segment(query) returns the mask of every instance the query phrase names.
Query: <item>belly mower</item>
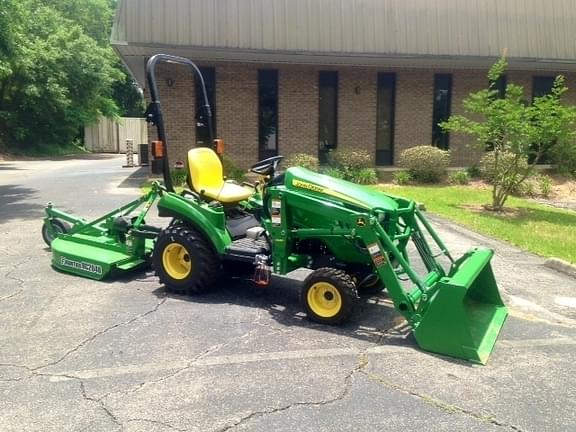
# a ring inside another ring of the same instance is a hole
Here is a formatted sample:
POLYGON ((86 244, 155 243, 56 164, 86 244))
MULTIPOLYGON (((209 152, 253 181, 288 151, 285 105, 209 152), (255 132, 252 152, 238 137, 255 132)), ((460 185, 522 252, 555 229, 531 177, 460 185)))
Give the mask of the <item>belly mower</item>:
POLYGON ((168 291, 191 294, 211 289, 222 274, 249 278, 261 285, 268 285, 272 273, 282 275, 299 268, 309 268, 311 272, 304 282, 301 293, 302 305, 311 320, 326 324, 339 324, 349 319, 359 291, 386 289, 397 311, 409 322, 419 347, 425 350, 484 364, 488 359, 507 315, 507 308, 502 302, 490 263, 493 253, 490 249, 474 248, 455 260, 414 201, 296 167, 279 174, 278 167, 282 157, 278 156, 257 163, 250 169, 261 179, 254 184, 238 184, 224 180, 219 156, 223 149, 222 141, 214 140, 216 149, 195 147, 188 154, 188 190, 175 193, 171 180, 166 139, 155 74, 157 62, 169 62, 189 67, 201 85, 208 128, 211 135, 212 116, 201 73, 191 60, 167 55, 156 55, 147 62, 147 77, 152 101, 147 110, 147 119, 156 126, 159 140, 152 143, 157 158, 162 157, 164 183, 154 182, 151 191, 140 198, 92 222, 58 211, 51 203, 47 206, 42 235, 52 249, 52 265, 62 271, 99 280, 151 264, 168 291), (145 224, 145 216, 154 205, 160 217, 171 218, 168 226, 162 229, 145 224), (420 269, 412 261, 419 257, 420 269))

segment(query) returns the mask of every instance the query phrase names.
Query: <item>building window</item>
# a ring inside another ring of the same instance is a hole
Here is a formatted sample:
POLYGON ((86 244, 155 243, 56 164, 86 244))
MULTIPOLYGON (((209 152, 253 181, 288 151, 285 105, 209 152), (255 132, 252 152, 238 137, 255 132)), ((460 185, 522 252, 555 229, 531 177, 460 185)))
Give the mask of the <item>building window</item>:
POLYGON ((278 155, 278 70, 258 70, 259 126, 259 156, 260 160, 278 155))
MULTIPOLYGON (((554 85, 555 77, 551 76, 533 76, 532 102, 535 98, 545 96, 551 94, 554 85)), ((547 164, 551 163, 551 157, 548 151, 544 151, 539 160, 537 164, 547 164)), ((529 155, 528 160, 529 163, 533 163, 538 149, 538 146, 535 144, 531 146, 532 154, 529 155)))
POLYGON ((396 81, 396 74, 392 73, 379 73, 377 85, 377 117, 376 121, 377 125, 376 136, 376 165, 393 165, 394 131, 395 99, 396 81))
MULTIPOLYGON (((195 79, 196 116, 196 145, 202 147, 208 147, 212 146, 208 127, 207 118, 203 105, 205 104, 199 79, 195 79)), ((208 98, 212 112, 212 125, 214 136, 216 136, 216 117, 215 94, 215 67, 201 67, 200 70, 204 79, 208 98)))
POLYGON ((326 163, 328 153, 337 148, 337 117, 338 85, 338 72, 332 71, 321 71, 319 74, 319 118, 318 122, 319 126, 319 158, 321 163, 326 163))
POLYGON ((490 84, 492 89, 497 91, 498 92, 498 96, 500 99, 504 99, 506 95, 507 77, 506 75, 500 75, 498 79, 494 81, 491 81, 490 84))
POLYGON ((551 94, 553 87, 555 78, 551 76, 537 76, 533 78, 533 86, 532 99, 550 94, 551 94))
POLYGON ((436 74, 434 78, 434 93, 433 114, 432 137, 432 144, 437 147, 446 150, 449 148, 449 134, 443 131, 439 124, 440 123, 447 120, 450 116, 451 112, 452 78, 452 74, 436 74))

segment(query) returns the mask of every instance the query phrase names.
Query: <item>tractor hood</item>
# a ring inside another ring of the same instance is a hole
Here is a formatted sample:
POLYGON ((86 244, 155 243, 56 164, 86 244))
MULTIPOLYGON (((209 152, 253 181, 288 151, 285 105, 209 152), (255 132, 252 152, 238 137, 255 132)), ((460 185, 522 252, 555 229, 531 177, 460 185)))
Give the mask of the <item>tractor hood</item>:
POLYGON ((310 192, 323 198, 333 199, 366 209, 371 209, 377 207, 387 211, 396 211, 399 207, 398 203, 387 195, 372 188, 317 173, 301 167, 292 167, 287 170, 285 174, 285 185, 287 189, 310 192))

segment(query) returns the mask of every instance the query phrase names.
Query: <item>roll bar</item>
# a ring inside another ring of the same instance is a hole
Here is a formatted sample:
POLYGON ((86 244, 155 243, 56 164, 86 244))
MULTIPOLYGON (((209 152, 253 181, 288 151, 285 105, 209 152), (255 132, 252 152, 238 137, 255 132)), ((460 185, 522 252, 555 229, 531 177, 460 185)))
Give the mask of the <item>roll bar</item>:
POLYGON ((156 67, 158 63, 167 63, 178 64, 190 67, 192 71, 193 78, 199 78, 201 87, 204 105, 202 106, 207 118, 209 139, 212 144, 214 140, 214 135, 212 121, 213 116, 210 104, 208 98, 204 79, 198 67, 189 59, 182 57, 164 54, 156 54, 147 61, 146 68, 146 76, 149 86, 151 102, 148 106, 145 114, 147 122, 151 123, 156 126, 157 130, 158 138, 163 144, 164 148, 164 154, 162 167, 164 183, 167 190, 173 192, 174 190, 171 178, 166 136, 160 101, 156 78, 156 67))

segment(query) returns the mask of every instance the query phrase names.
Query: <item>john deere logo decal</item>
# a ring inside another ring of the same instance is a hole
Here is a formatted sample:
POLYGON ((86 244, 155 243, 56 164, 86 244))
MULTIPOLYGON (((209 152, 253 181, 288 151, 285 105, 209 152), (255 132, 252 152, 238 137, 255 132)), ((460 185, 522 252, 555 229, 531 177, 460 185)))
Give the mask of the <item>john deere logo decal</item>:
POLYGON ((102 267, 99 265, 84 262, 74 261, 64 257, 60 257, 60 265, 67 267, 72 268, 86 272, 101 275, 102 273, 102 267))
POLYGON ((325 193, 327 189, 318 185, 298 180, 293 180, 292 183, 295 187, 311 190, 316 192, 325 193))
POLYGON ((291 184, 295 187, 312 191, 327 195, 341 200, 350 202, 355 204, 361 207, 366 207, 366 204, 356 199, 346 195, 340 192, 315 184, 295 179, 293 179, 291 184))
POLYGON ((357 218, 356 222, 357 226, 362 227, 364 227, 366 224, 366 222, 364 218, 360 217, 358 218, 357 218))

